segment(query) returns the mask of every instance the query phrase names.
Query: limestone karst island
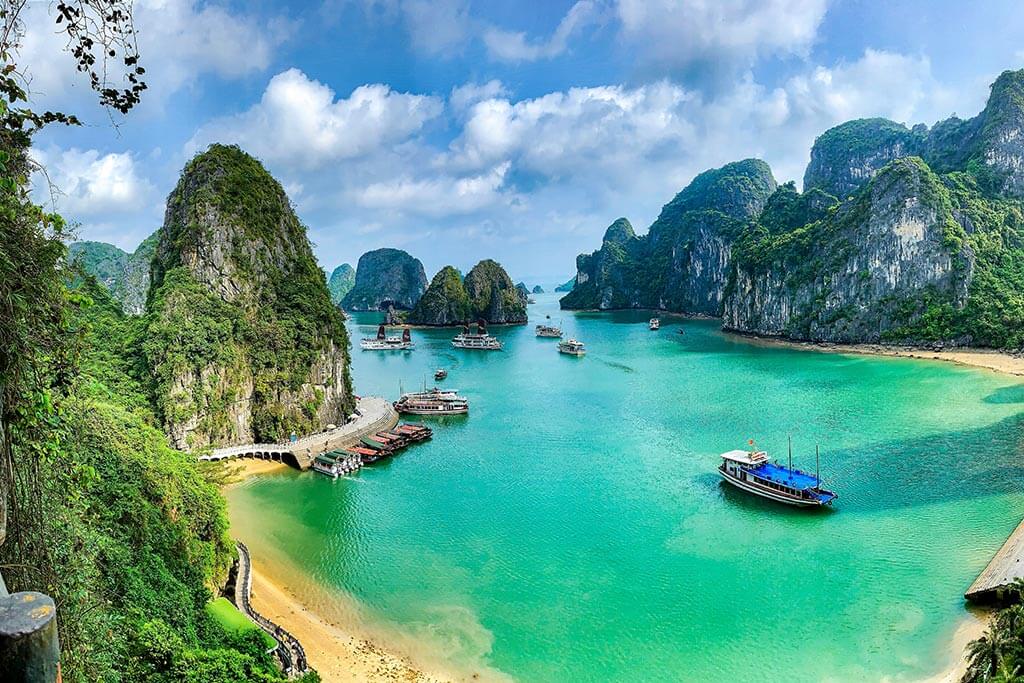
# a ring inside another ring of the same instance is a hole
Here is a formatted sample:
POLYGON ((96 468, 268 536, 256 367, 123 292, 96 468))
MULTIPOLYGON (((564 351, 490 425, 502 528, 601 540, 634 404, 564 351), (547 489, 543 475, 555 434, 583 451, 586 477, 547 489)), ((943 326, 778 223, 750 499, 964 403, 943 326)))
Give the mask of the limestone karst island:
POLYGON ((524 0, 328 0, 300 3, 213 0, 0 2, 0 683, 650 683, 1024 683, 1024 5, 1008 0, 975 3, 812 0, 524 0))

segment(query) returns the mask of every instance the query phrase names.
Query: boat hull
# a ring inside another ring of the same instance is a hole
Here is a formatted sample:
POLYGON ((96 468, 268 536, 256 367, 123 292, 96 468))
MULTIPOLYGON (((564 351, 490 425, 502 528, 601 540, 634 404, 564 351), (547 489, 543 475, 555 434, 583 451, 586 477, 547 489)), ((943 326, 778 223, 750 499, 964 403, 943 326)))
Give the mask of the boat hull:
POLYGON ((797 507, 820 507, 824 505, 821 501, 814 500, 802 499, 788 496, 778 491, 757 485, 749 481, 740 480, 736 478, 719 468, 717 470, 720 477, 730 484, 744 491, 767 499, 797 507))
POLYGON ((400 414, 419 415, 453 415, 468 414, 469 409, 468 406, 451 409, 436 409, 413 407, 396 405, 395 408, 400 414))

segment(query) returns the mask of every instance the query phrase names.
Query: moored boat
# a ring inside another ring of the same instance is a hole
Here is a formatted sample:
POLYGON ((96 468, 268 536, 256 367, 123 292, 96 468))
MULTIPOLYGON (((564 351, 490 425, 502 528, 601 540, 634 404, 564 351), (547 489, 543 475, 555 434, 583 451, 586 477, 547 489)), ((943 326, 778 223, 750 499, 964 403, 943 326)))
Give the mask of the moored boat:
POLYGON ((444 391, 434 388, 433 390, 422 392, 405 393, 394 404, 396 411, 402 414, 425 415, 444 415, 467 414, 469 407, 468 400, 458 395, 455 390, 444 391))
POLYGON ((379 326, 376 338, 364 338, 360 341, 360 345, 363 350, 381 350, 385 351, 398 350, 411 350, 415 348, 415 344, 411 341, 411 334, 409 328, 403 328, 401 336, 387 336, 384 324, 379 326))
POLYGON ((439 369, 435 371, 434 377, 435 381, 439 381, 443 380, 447 378, 448 374, 447 370, 443 369, 439 369))
POLYGON ((501 350, 502 346, 499 340, 486 332, 486 323, 482 320, 477 323, 477 334, 470 333, 468 326, 464 326, 462 332, 452 339, 452 346, 456 348, 478 350, 501 350))
POLYGON ((791 466, 787 467, 770 461, 766 451, 749 450, 733 450, 721 454, 722 464, 717 468, 721 477, 730 484, 747 492, 782 503, 802 507, 819 507, 830 504, 838 497, 836 493, 822 487, 819 474, 809 474, 791 466))
POLYGON ((313 462, 312 468, 319 473, 336 478, 358 470, 362 464, 361 458, 358 454, 343 450, 334 450, 318 455, 313 462))
POLYGON ((557 338, 561 338, 563 334, 561 329, 562 328, 548 325, 536 325, 535 329, 537 337, 557 338))
POLYGON ((649 322, 649 330, 656 331, 660 329, 660 318, 652 318, 649 322))
POLYGON ((581 342, 575 339, 570 339, 566 341, 559 342, 558 347, 558 351, 563 354, 571 355, 581 357, 586 353, 585 345, 581 342))

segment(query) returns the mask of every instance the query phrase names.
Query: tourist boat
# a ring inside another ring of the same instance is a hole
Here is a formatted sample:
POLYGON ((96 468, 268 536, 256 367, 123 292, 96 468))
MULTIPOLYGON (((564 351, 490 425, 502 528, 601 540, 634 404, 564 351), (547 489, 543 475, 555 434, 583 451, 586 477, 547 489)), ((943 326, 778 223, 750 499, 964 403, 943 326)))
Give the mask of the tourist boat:
POLYGON ((558 351, 563 354, 571 355, 579 357, 583 356, 586 352, 585 345, 581 342, 574 339, 570 339, 566 341, 559 342, 558 347, 558 351))
POLYGON ((429 391, 405 393, 394 404, 394 408, 401 414, 426 415, 446 415, 467 414, 469 407, 468 400, 458 395, 456 390, 443 391, 436 388, 429 391))
POLYGON ((361 455, 343 450, 333 450, 328 453, 324 453, 319 455, 314 459, 312 468, 319 473, 336 478, 358 470, 362 464, 361 455))
POLYGON ((660 329, 660 319, 656 318, 652 318, 649 322, 649 330, 656 331, 660 329))
POLYGON ((401 336, 387 336, 385 328, 383 324, 379 326, 376 338, 363 338, 360 343, 362 350, 381 350, 385 351, 396 350, 412 350, 415 346, 411 339, 411 334, 409 328, 403 328, 401 336))
POLYGON ((439 381, 443 380, 447 378, 448 374, 447 370, 443 369, 438 369, 434 375, 435 381, 439 381))
POLYGON ((782 503, 803 507, 818 507, 831 504, 838 496, 833 492, 822 487, 819 474, 810 474, 792 467, 791 458, 789 467, 771 462, 766 452, 755 450, 751 441, 752 451, 734 450, 721 454, 722 463, 718 468, 719 475, 729 483, 747 492, 782 503))
POLYGON ((546 325, 537 325, 535 329, 537 337, 558 338, 562 338, 562 330, 558 327, 546 325))
POLYGON ((464 326, 462 333, 453 338, 452 342, 452 346, 456 348, 479 350, 501 350, 502 346, 499 340, 486 332, 486 324, 482 320, 477 323, 477 334, 470 333, 468 326, 464 326))

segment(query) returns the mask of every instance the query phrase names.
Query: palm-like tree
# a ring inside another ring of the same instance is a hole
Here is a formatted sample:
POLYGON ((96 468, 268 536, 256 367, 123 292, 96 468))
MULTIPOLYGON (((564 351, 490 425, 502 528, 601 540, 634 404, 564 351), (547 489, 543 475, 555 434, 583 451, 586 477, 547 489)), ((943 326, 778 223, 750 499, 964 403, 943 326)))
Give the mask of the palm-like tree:
POLYGON ((1002 656, 1007 644, 1006 636, 998 624, 994 624, 978 639, 970 643, 968 647, 969 667, 963 679, 964 683, 977 683, 993 681, 999 672, 1002 656))
POLYGON ((1020 675, 1020 666, 1012 666, 1005 659, 1001 661, 999 668, 995 676, 990 679, 991 683, 1019 683, 1023 680, 1020 675))

